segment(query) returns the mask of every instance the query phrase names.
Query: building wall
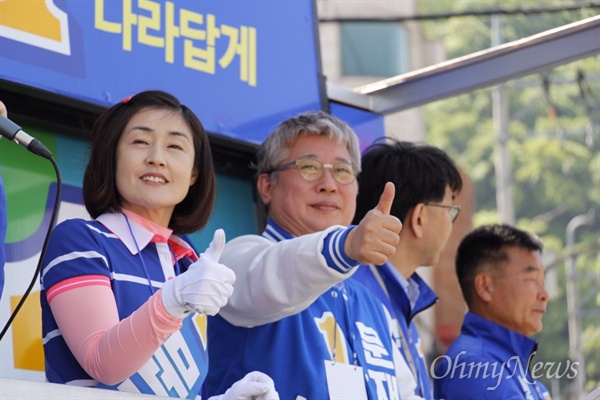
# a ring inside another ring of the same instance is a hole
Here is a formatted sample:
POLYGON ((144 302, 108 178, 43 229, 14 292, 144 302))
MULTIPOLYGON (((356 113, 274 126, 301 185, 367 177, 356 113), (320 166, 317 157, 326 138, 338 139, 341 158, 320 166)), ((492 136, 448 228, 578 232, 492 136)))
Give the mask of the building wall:
POLYGON ((458 246, 463 237, 473 229, 472 218, 476 208, 474 187, 465 172, 461 171, 463 182, 463 189, 456 199, 456 204, 461 204, 461 211, 453 226, 452 233, 443 251, 439 263, 432 270, 432 282, 439 299, 438 303, 430 312, 434 314, 435 324, 435 346, 431 348, 429 355, 430 360, 443 353, 459 334, 463 319, 467 308, 461 292, 455 270, 455 259, 458 246))
MULTIPOLYGON (((364 0, 349 1, 345 0, 317 0, 317 6, 320 19, 363 18, 386 18, 403 17, 414 15, 416 11, 416 0, 402 1, 364 0)), ((321 21, 319 31, 323 72, 328 82, 352 88, 383 79, 390 76, 343 76, 341 65, 341 48, 340 23, 321 21)), ((442 43, 428 41, 422 34, 418 23, 413 21, 405 21, 400 23, 406 31, 408 38, 408 71, 416 70, 440 62, 445 59, 442 43)), ((385 116, 386 135, 403 140, 418 141, 425 141, 425 125, 421 108, 414 108, 385 116)))

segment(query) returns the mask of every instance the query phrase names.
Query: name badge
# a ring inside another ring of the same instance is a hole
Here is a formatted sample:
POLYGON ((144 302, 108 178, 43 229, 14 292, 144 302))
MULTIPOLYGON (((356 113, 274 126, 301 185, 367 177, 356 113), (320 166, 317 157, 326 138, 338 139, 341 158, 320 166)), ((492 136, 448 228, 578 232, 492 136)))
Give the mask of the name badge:
POLYGON ((325 366, 326 374, 329 396, 331 400, 368 399, 367 395, 364 376, 362 367, 338 362, 334 362, 330 360, 325 360, 325 366))

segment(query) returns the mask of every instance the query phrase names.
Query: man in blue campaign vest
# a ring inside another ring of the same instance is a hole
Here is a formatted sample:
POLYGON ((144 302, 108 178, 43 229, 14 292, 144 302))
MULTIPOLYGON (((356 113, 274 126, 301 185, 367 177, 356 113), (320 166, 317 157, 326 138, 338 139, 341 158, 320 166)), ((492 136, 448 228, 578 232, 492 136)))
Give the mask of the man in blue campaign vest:
POLYGON ((380 192, 388 181, 394 182, 396 192, 390 213, 399 218, 403 225, 395 252, 383 266, 363 265, 352 278, 359 280, 375 293, 390 310, 396 329, 394 340, 411 368, 417 384, 416 394, 431 400, 433 395, 421 341, 414 319, 416 315, 435 304, 437 296, 415 271, 420 266, 430 266, 437 263, 449 237, 460 208, 453 201, 462 188, 462 179, 458 170, 448 155, 436 147, 405 142, 398 142, 386 137, 384 142, 378 141, 366 150, 362 157, 362 171, 358 178, 359 188, 355 221, 360 221, 378 201, 376 193, 380 192))
POLYGON ((528 400, 549 399, 550 395, 545 387, 534 379, 542 373, 532 362, 537 349, 537 343, 529 337, 542 330, 542 317, 547 307, 548 295, 545 289, 545 271, 541 258, 542 244, 538 237, 508 225, 488 225, 474 230, 465 237, 459 246, 456 259, 456 270, 461 289, 469 310, 465 316, 460 335, 449 348, 446 354, 435 361, 434 390, 436 397, 448 400, 523 399, 528 400))
POLYGON ((414 398, 414 379, 393 342, 390 315, 379 300, 359 282, 349 278, 361 263, 383 264, 395 250, 401 225, 400 221, 388 213, 394 194, 393 184, 388 184, 379 194, 381 199, 357 225, 348 227, 354 214, 358 186, 355 179, 360 169, 360 155, 357 137, 347 124, 323 112, 310 111, 282 122, 260 147, 257 157, 257 190, 268 210, 267 226, 262 235, 247 235, 233 239, 225 247, 222 262, 234 270, 237 278, 232 296, 219 314, 208 319, 208 349, 211 359, 203 397, 220 392, 222 387, 253 368, 266 373, 273 379, 282 399, 312 399, 345 398, 395 399, 414 398))

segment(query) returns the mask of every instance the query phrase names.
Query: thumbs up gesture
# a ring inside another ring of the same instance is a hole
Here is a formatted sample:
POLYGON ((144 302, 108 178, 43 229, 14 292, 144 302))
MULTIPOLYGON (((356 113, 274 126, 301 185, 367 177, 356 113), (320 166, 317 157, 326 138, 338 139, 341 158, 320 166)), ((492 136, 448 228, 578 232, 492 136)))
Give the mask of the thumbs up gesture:
POLYGON ((362 264, 371 264, 380 265, 386 262, 390 256, 394 254, 396 246, 399 241, 399 233, 402 228, 402 224, 397 217, 390 215, 392 205, 395 193, 395 188, 393 183, 387 182, 378 204, 376 207, 368 212, 357 226, 348 233, 344 247, 346 254, 351 258, 362 264))
POLYGON ((177 318, 183 318, 184 314, 189 311, 211 315, 215 315, 227 302, 233 291, 233 284, 236 278, 233 271, 218 262, 225 245, 225 233, 221 228, 215 231, 213 240, 206 251, 200 255, 199 260, 192 264, 186 272, 166 282, 161 289, 163 304, 168 313, 177 318))

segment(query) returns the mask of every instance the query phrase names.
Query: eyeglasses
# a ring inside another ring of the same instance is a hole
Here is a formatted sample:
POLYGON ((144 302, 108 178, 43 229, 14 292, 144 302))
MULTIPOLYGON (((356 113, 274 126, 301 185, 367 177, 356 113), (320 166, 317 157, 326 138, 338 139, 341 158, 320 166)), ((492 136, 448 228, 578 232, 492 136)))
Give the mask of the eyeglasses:
POLYGON ((449 209, 449 213, 451 217, 451 222, 454 222, 457 218, 461 209, 460 205, 454 205, 450 206, 446 205, 431 203, 425 203, 425 205, 430 206, 439 207, 449 209))
POLYGON ((286 163, 265 172, 269 174, 276 171, 281 171, 293 167, 297 168, 304 179, 308 181, 315 181, 319 179, 323 176, 325 169, 331 169, 334 179, 339 183, 345 185, 352 183, 356 178, 356 170, 354 166, 348 163, 326 164, 314 159, 297 159, 297 160, 286 163))

